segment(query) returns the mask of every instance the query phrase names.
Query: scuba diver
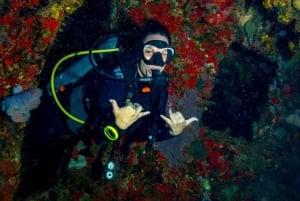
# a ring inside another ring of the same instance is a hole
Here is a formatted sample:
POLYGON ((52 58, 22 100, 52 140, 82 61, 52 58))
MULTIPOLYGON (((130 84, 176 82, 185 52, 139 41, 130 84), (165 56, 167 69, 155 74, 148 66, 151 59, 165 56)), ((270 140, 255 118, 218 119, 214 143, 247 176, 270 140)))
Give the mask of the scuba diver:
MULTIPOLYGON (((74 145, 80 140, 84 141, 86 144, 94 142, 98 145, 105 145, 111 142, 117 145, 121 137, 125 139, 121 150, 127 151, 131 142, 138 141, 147 142, 147 148, 151 150, 153 142, 165 140, 180 134, 185 127, 198 120, 195 116, 187 119, 179 112, 175 112, 167 108, 168 94, 168 77, 164 70, 167 64, 173 59, 175 52, 171 45, 171 38, 166 27, 154 20, 148 20, 140 30, 138 37, 130 34, 112 34, 95 42, 88 54, 67 67, 56 75, 56 68, 52 72, 50 84, 43 87, 43 94, 38 109, 32 111, 32 115, 25 131, 22 154, 22 163, 21 178, 19 190, 19 197, 39 189, 47 188, 57 181, 70 159, 74 145)), ((93 172, 99 171, 104 164, 100 162, 101 156, 99 152, 99 156, 95 162, 93 172)), ((60 63, 55 67, 64 66, 60 63)))

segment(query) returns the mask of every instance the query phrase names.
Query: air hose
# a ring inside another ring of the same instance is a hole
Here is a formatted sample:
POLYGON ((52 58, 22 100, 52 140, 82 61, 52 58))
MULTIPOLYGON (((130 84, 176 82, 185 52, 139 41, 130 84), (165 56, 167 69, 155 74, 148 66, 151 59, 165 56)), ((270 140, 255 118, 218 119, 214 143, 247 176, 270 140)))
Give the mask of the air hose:
POLYGON ((56 104, 63 113, 68 117, 74 121, 80 124, 84 124, 85 122, 85 121, 73 115, 66 110, 62 105, 57 96, 57 94, 55 88, 55 78, 56 72, 62 63, 67 60, 73 57, 77 56, 81 56, 90 54, 109 53, 119 52, 119 48, 112 48, 110 49, 106 49, 92 50, 88 50, 76 52, 69 54, 61 58, 55 65, 52 71, 50 80, 50 84, 51 92, 53 96, 54 100, 56 104))

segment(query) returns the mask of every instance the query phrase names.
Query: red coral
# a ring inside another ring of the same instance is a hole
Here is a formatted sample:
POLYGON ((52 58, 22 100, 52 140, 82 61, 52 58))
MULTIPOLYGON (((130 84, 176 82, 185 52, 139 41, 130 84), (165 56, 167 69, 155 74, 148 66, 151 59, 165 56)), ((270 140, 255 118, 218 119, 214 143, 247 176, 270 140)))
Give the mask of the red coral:
POLYGON ((1 84, 4 82, 1 82, 0 89, 0 98, 4 97, 5 95, 6 97, 6 90, 4 86, 1 84))
POLYGON ((198 80, 198 77, 194 77, 190 76, 187 83, 187 87, 191 89, 195 88, 197 84, 198 80))
POLYGON ((5 175, 7 178, 8 176, 8 178, 13 176, 16 175, 17 172, 16 169, 17 166, 16 163, 7 161, 5 160, 4 159, 1 163, 1 173, 5 175))
POLYGON ((202 126, 202 128, 201 126, 198 132, 198 137, 200 137, 200 138, 206 135, 207 133, 207 128, 206 128, 202 126))
POLYGON ((166 21, 163 21, 166 23, 164 23, 170 33, 171 34, 178 33, 179 29, 180 30, 183 23, 183 18, 172 16, 170 15, 166 21))
POLYGON ((9 184, 8 182, 3 182, 5 183, 2 183, 0 191, 0 200, 3 201, 12 201, 14 196, 14 191, 15 191, 14 187, 9 184))
POLYGON ((145 16, 145 12, 144 9, 140 8, 132 8, 134 9, 130 9, 127 13, 130 17, 135 23, 140 25, 144 23, 146 18, 145 16))
POLYGON ((29 80, 34 81, 35 79, 35 77, 39 69, 38 65, 32 65, 28 67, 27 72, 27 76, 29 80))
POLYGON ((127 186, 129 190, 134 188, 135 184, 135 178, 133 177, 131 177, 127 183, 127 186))
POLYGON ((119 193, 118 193, 121 198, 123 198, 127 195, 127 191, 125 189, 121 188, 119 189, 119 193))
POLYGON ((217 13, 212 13, 205 16, 205 20, 211 25, 214 26, 218 26, 222 25, 227 18, 228 16, 223 13, 219 12, 217 13))
POLYGON ((169 195, 171 193, 172 187, 170 184, 166 183, 156 183, 155 186, 155 192, 156 192, 161 195, 167 194, 169 195))
POLYGON ((32 5, 33 6, 38 6, 40 4, 41 0, 32 0, 30 1, 32 5))
POLYGON ((11 11, 13 11, 15 13, 19 13, 20 9, 22 5, 22 2, 19 0, 12 0, 11 3, 11 11))
POLYGON ((155 19, 166 26, 171 34, 178 32, 183 21, 183 19, 179 17, 172 15, 172 11, 171 4, 167 2, 163 2, 159 3, 152 2, 142 1, 142 6, 138 8, 133 8, 127 11, 128 14, 134 22, 140 25, 144 23, 146 19, 151 19, 151 18, 155 19))
POLYGON ((33 55, 33 48, 32 48, 34 43, 31 39, 27 38, 28 39, 25 39, 22 41, 23 42, 19 44, 19 48, 22 49, 24 49, 27 53, 31 55, 32 53, 33 55))
POLYGON ((59 26, 59 21, 58 19, 50 18, 44 18, 42 21, 42 28, 49 29, 52 34, 55 34, 59 26))
POLYGON ((45 45, 49 45, 50 44, 52 40, 52 36, 46 36, 48 37, 43 37, 42 39, 45 45))
POLYGON ((10 75, 8 78, 8 83, 10 86, 14 86, 18 84, 18 78, 13 75, 10 75))
POLYGON ((0 23, 3 27, 3 25, 9 25, 7 26, 12 27, 14 24, 16 20, 15 16, 11 15, 6 15, 0 18, 0 23))
POLYGON ((278 96, 275 96, 271 98, 271 103, 275 105, 279 104, 280 102, 280 100, 278 96))
POLYGON ((39 5, 41 0, 32 0, 28 1, 22 1, 22 7, 34 7, 39 5))
POLYGON ((9 66, 12 66, 14 62, 14 60, 11 55, 5 55, 4 58, 4 63, 9 66))
POLYGON ((194 8, 190 18, 192 20, 190 21, 197 22, 205 13, 203 12, 205 12, 203 8, 202 7, 198 5, 199 6, 195 6, 195 8, 194 8))
POLYGON ((214 142, 211 140, 207 138, 205 138, 204 141, 204 145, 206 150, 209 151, 213 149, 214 142))
POLYGON ((160 163, 163 163, 166 159, 164 155, 163 156, 162 152, 158 151, 156 154, 157 161, 160 163))
POLYGON ((80 199, 84 196, 84 192, 75 192, 73 195, 73 201, 80 201, 80 199))
POLYGON ((24 23, 24 27, 29 27, 27 28, 34 26, 32 25, 36 22, 36 18, 32 16, 30 16, 26 19, 25 19, 24 23))
POLYGON ((193 166, 194 164, 195 174, 197 176, 201 176, 205 175, 206 177, 205 172, 205 168, 202 160, 195 160, 193 166))
POLYGON ((220 169, 224 169, 228 167, 229 165, 224 154, 218 151, 210 151, 209 153, 208 151, 207 158, 208 162, 212 167, 220 169))

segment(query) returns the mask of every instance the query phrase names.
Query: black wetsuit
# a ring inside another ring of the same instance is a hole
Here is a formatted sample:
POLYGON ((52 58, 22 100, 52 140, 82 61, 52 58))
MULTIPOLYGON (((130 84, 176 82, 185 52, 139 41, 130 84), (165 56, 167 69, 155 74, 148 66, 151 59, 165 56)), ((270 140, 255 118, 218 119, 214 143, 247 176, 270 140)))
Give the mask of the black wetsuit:
POLYGON ((114 124, 114 117, 112 113, 112 106, 108 99, 115 99, 120 107, 125 106, 126 102, 130 99, 131 103, 137 103, 143 107, 144 111, 150 111, 150 114, 141 118, 126 130, 124 133, 133 137, 137 140, 146 140, 149 135, 155 137, 155 140, 160 141, 170 137, 169 132, 169 128, 167 128, 165 122, 161 119, 160 114, 165 114, 167 105, 167 78, 163 73, 160 77, 156 77, 154 81, 150 82, 137 82, 139 81, 130 82, 118 81, 110 79, 105 79, 95 93, 97 94, 97 107, 92 109, 93 115, 90 116, 93 118, 87 121, 96 127, 94 138, 99 140, 103 136, 98 131, 102 131, 104 126, 111 124, 114 124))

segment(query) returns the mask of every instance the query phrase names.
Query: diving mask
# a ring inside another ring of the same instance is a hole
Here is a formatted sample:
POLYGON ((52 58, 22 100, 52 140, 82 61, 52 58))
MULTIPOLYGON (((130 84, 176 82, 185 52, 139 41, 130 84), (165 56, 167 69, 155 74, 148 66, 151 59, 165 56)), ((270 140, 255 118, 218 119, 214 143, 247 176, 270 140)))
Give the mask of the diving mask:
POLYGON ((158 40, 151 40, 144 45, 143 52, 143 60, 145 64, 150 65, 163 67, 166 63, 170 62, 174 56, 175 51, 174 50, 173 48, 169 47, 169 46, 166 42, 158 40))

